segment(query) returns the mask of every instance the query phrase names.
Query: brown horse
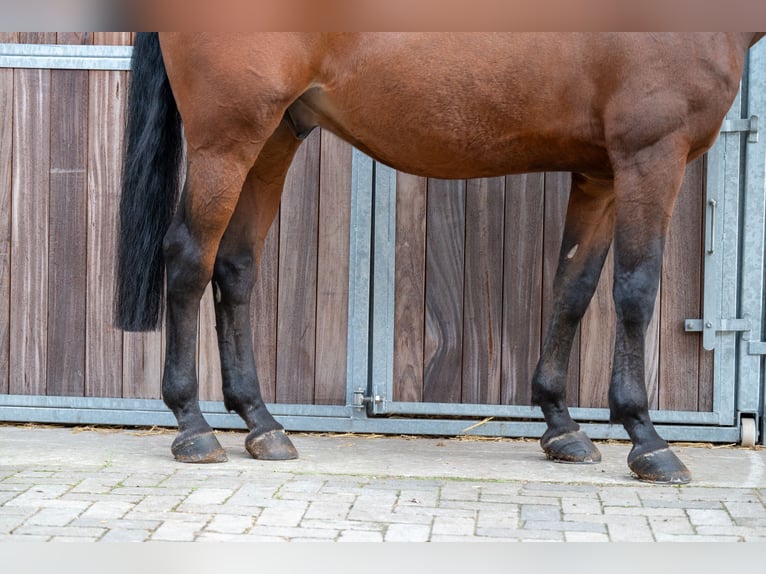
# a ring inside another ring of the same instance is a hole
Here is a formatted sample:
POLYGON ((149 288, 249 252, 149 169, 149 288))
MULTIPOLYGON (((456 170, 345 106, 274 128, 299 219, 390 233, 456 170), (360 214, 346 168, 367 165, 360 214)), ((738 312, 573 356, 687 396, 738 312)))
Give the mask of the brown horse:
POLYGON ((138 34, 133 59, 118 260, 117 325, 126 330, 155 329, 160 321, 165 271, 167 294, 167 351, 162 389, 164 400, 178 420, 179 432, 171 448, 178 461, 222 462, 226 455, 199 410, 195 360, 197 315, 202 292, 212 278, 226 408, 237 412, 249 426, 246 448, 257 459, 283 459, 297 456, 293 445, 265 407, 259 391, 251 345, 249 299, 264 240, 277 211, 287 170, 302 139, 316 126, 328 129, 378 160, 403 171, 439 178, 473 178, 543 170, 572 171, 572 185, 554 289, 554 307, 533 382, 533 402, 541 407, 548 427, 540 442, 548 458, 569 462, 597 462, 601 454, 568 414, 565 393, 567 364, 575 330, 594 292, 607 251, 614 242, 615 263, 613 295, 617 313, 616 340, 609 398, 611 420, 623 424, 633 443, 627 464, 642 481, 688 483, 690 474, 650 422, 644 378, 644 340, 657 292, 665 236, 687 163, 710 148, 738 89, 746 52, 764 34, 744 33, 660 34, 435 34, 364 33, 194 34, 138 34), (179 201, 178 182, 184 136, 187 146, 187 180, 179 201))

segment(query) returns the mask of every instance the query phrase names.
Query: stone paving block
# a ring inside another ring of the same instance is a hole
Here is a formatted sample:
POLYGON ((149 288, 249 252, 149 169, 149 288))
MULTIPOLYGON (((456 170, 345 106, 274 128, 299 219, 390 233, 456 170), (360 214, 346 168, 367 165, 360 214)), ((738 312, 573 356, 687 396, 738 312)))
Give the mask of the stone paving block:
POLYGON ((50 541, 60 543, 75 543, 79 542, 81 543, 86 542, 90 543, 98 541, 99 537, 86 536, 88 537, 65 536, 53 536, 50 541))
POLYGON ((570 542, 607 542, 610 540, 608 534, 596 532, 576 531, 565 531, 564 533, 565 541, 570 542))
POLYGON ((264 508, 256 520, 257 524, 263 526, 297 526, 301 521, 307 509, 308 503, 300 501, 279 501, 284 504, 277 505, 264 508))
POLYGON ((253 525, 255 521, 253 517, 230 515, 216 515, 205 528, 205 532, 209 532, 233 534, 242 534, 249 530, 253 525))
POLYGON ((13 535, 17 535, 52 536, 66 536, 89 537, 100 538, 106 532, 106 528, 92 527, 58 526, 42 525, 35 525, 25 524, 14 530, 13 535))
POLYGON ((504 511, 496 508, 489 510, 479 510, 477 516, 477 528, 518 528, 520 525, 520 512, 516 508, 512 511, 504 511))
POLYGON ((434 519, 431 530, 433 535, 446 535, 471 536, 475 534, 476 528, 476 519, 473 517, 458 517, 436 516, 434 519))
POLYGON ((567 531, 601 532, 605 533, 607 529, 604 524, 585 522, 552 520, 548 521, 542 520, 531 520, 523 523, 522 530, 528 529, 542 531, 546 530, 567 531))
POLYGON ((439 500, 439 492, 438 488, 434 488, 431 490, 401 490, 395 504, 404 506, 409 505, 432 507, 436 507, 439 500))
POLYGON ((656 538, 659 540, 659 535, 664 534, 693 534, 694 530, 687 517, 673 517, 653 516, 648 518, 650 526, 656 538))
POLYGON ((608 487, 600 491, 598 495, 603 505, 624 507, 633 506, 638 507, 642 505, 637 491, 632 488, 608 487))
POLYGON ((295 537, 308 538, 314 538, 328 540, 333 540, 338 537, 339 531, 334 529, 326 528, 285 527, 283 526, 269 526, 255 525, 248 534, 250 536, 261 536, 283 538, 288 540, 295 537))
POLYGON ((563 513, 568 514, 581 514, 585 513, 590 514, 602 514, 602 505, 600 501, 597 497, 589 498, 591 497, 573 498, 566 497, 561 499, 561 508, 563 513))
POLYGON ((696 526, 705 525, 718 525, 727 526, 732 525, 732 519, 727 511, 719 509, 698 509, 693 508, 685 510, 686 511, 691 523, 696 526))
MULTIPOLYGON (((550 541, 564 541, 564 531, 550 530, 512 529, 510 528, 477 528, 476 533, 476 539, 490 539, 494 540, 501 539, 531 540, 550 541)), ((431 541, 435 541, 434 535, 431 541)))
POLYGON ((346 530, 341 532, 337 540, 340 542, 383 542, 383 537, 382 533, 374 531, 356 530, 346 530))
POLYGON ((725 499, 724 501, 724 505, 734 519, 742 517, 766 517, 766 508, 755 495, 748 501, 736 502, 725 499))
POLYGON ((4 506, 39 506, 44 504, 48 501, 55 500, 67 492, 71 487, 67 485, 56 484, 50 485, 41 484, 41 485, 36 484, 14 498, 6 502, 4 506))
POLYGON ((196 536, 204 530, 207 522, 199 521, 184 521, 171 519, 163 522, 151 535, 151 540, 160 541, 191 541, 195 540, 196 536))
POLYGON ((696 535, 672 534, 667 534, 657 533, 656 538, 657 542, 739 542, 743 541, 741 537, 729 535, 713 536, 696 535))
POLYGON ((605 515, 637 515, 653 517, 685 517, 686 515, 685 511, 681 508, 664 508, 656 507, 652 508, 640 507, 609 506, 605 505, 603 509, 605 515))
POLYGON ((522 504, 520 508, 520 519, 523 521, 538 520, 544 520, 548 521, 555 520, 560 520, 561 516, 561 511, 557 500, 555 505, 522 504))
POLYGON ((102 500, 93 503, 81 514, 81 518, 98 519, 110 519, 122 517, 135 507, 135 504, 118 500, 102 500))
POLYGON ((46 542, 51 540, 52 536, 44 535, 11 534, 0 534, 0 543, 8 542, 9 543, 25 543, 46 542))
POLYGON ((151 532, 150 530, 134 529, 129 529, 110 529, 98 540, 101 542, 143 542, 149 539, 151 532))
POLYGON ((302 519, 315 519, 344 520, 348 515, 351 508, 351 503, 347 503, 341 502, 337 503, 329 502, 320 502, 314 501, 309 503, 308 507, 302 519))
POLYGON ((384 538, 385 542, 427 542, 430 538, 431 529, 429 525, 407 524, 392 524, 387 527, 384 538))
POLYGON ((83 508, 41 508, 38 512, 30 517, 25 523, 29 525, 52 526, 63 526, 71 522, 83 512, 83 508))
POLYGON ((319 520, 305 519, 300 522, 300 528, 315 529, 331 529, 336 531, 349 530, 372 530, 382 532, 385 528, 386 522, 374 522, 350 520, 329 520, 325 519, 319 520))
POLYGON ((234 491, 233 489, 210 488, 200 488, 190 493, 183 501, 184 504, 193 505, 217 505, 222 504, 233 495, 234 491))
POLYGON ((482 487, 480 484, 474 484, 458 482, 454 483, 447 482, 440 488, 440 501, 442 502, 450 500, 453 501, 478 501, 481 493, 482 487))
POLYGON ((643 516, 613 515, 604 518, 610 540, 616 542, 649 542, 654 541, 654 536, 648 522, 648 519, 643 516))

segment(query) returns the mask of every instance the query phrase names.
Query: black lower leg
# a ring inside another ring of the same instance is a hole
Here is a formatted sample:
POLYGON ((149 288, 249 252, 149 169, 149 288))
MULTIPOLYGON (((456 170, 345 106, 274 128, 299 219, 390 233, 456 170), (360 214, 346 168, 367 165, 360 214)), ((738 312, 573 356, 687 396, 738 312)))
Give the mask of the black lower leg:
POLYGON ((226 460, 226 455, 200 410, 198 399, 198 384, 195 367, 196 355, 197 314, 202 291, 207 280, 201 272, 194 272, 195 266, 189 252, 186 228, 182 225, 174 225, 165 242, 165 254, 168 272, 166 355, 162 386, 163 400, 172 411, 178 422, 179 432, 171 448, 176 459, 183 462, 221 462, 226 460))
POLYGON ((222 371, 224 402, 227 409, 240 415, 250 431, 245 444, 251 455, 260 459, 283 460, 297 457, 297 452, 285 433, 282 425, 276 421, 266 407, 261 395, 253 353, 250 317, 250 296, 254 280, 253 257, 249 251, 236 257, 219 255, 216 263, 213 282, 217 332, 222 371))
POLYGON ((689 471, 670 449, 667 442, 660 437, 650 419, 644 373, 645 355, 645 335, 653 311, 659 278, 662 247, 661 242, 648 252, 655 252, 654 258, 644 258, 641 265, 631 266, 629 271, 621 260, 616 262, 614 293, 617 321, 613 370, 609 394, 610 418, 613 423, 622 423, 634 445, 627 459, 628 465, 638 478, 647 482, 670 483, 686 483, 692 479, 689 471))

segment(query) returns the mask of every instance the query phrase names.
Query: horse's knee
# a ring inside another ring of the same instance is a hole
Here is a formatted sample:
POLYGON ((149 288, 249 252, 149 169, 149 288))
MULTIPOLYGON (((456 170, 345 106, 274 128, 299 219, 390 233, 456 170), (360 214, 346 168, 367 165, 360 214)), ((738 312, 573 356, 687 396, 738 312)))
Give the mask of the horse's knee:
POLYGON ((658 275, 650 271, 638 270, 630 274, 626 273, 614 276, 613 297, 618 321, 627 330, 644 334, 652 317, 658 288, 658 275))

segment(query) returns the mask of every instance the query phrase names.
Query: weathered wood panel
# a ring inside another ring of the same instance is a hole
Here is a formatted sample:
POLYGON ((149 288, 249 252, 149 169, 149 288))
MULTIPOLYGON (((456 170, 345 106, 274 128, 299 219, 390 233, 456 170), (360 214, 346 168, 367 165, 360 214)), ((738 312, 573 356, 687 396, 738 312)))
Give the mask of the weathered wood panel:
POLYGON ((328 132, 321 132, 320 186, 318 224, 316 348, 315 404, 346 404, 346 368, 348 325, 348 283, 349 262, 350 202, 352 147, 328 132))
MULTIPOLYGON (((87 248, 88 279, 87 283, 86 358, 86 396, 111 397, 134 396, 131 378, 124 394, 123 387, 123 333, 114 328, 112 319, 114 284, 114 265, 116 237, 117 208, 119 201, 121 138, 114 136, 122 131, 128 74, 124 72, 92 71, 89 77, 87 248)), ((94 43, 108 45, 128 45, 132 40, 130 33, 94 33, 94 43)))
POLYGON ((701 310, 702 286, 701 263, 703 248, 702 218, 704 211, 704 163, 702 159, 698 159, 687 167, 686 176, 679 194, 670 227, 663 262, 661 304, 655 311, 661 314, 660 335, 661 355, 659 385, 659 408, 671 410, 697 410, 699 398, 700 345, 698 337, 689 335, 684 329, 684 319, 702 316, 701 310))
POLYGON ((468 180, 466 192, 466 219, 463 309, 462 403, 499 404, 501 397, 501 373, 503 310, 503 292, 502 288, 503 268, 499 263, 503 260, 505 178, 468 180))
MULTIPOLYGON (((530 403, 530 382, 545 334, 569 193, 570 175, 563 172, 506 177, 503 234, 500 240, 493 234, 499 206, 463 190, 466 182, 452 182, 450 190, 442 183, 428 180, 428 207, 424 223, 422 212, 423 190, 408 185, 408 176, 399 175, 397 227, 397 309, 395 315, 396 350, 394 378, 394 401, 476 402, 524 405, 530 403), (487 351, 495 336, 482 316, 495 293, 486 262, 502 260, 501 389, 499 401, 495 400, 494 358, 487 351), (413 280, 421 263, 412 264, 412 238, 422 237, 425 226, 427 261, 425 279, 413 280), (424 321, 426 326, 423 357, 418 354, 419 341, 411 336, 424 321), (483 370, 472 362, 479 343, 484 362, 483 370), (417 377, 425 370, 425 393, 419 395, 417 377), (417 292, 424 281, 425 302, 418 302, 417 292), (472 211, 479 203, 487 214, 472 211), (462 328, 462 339, 450 332, 462 328), (475 288, 483 279, 484 291, 475 288)), ((701 159, 690 166, 672 224, 655 311, 647 333, 645 367, 650 408, 681 410, 712 410, 712 354, 702 352, 700 339, 683 332, 683 319, 701 314, 702 240, 701 226, 704 203, 704 168, 701 159)), ((573 406, 607 408, 613 356, 615 315, 612 293, 613 256, 610 250, 597 289, 574 340, 567 384, 568 403, 573 406)), ((484 189, 489 183, 480 180, 467 183, 469 190, 484 189)))
MULTIPOLYGON (((52 70, 51 75, 51 152, 49 241, 48 312, 47 393, 51 395, 68 395, 83 396, 85 388, 85 337, 86 309, 87 187, 88 71, 52 70)), ((58 35, 57 43, 78 44, 90 43, 89 34, 67 33, 58 35)))
POLYGON ((543 269, 544 209, 544 180, 542 174, 507 176, 506 182, 503 277, 502 397, 501 404, 531 405, 531 379, 540 354, 542 332, 541 317, 543 269))
MULTIPOLYGON (((9 348, 10 326, 9 304, 10 286, 11 201, 14 104, 14 71, 10 69, 0 70, 0 140, 0 393, 9 393, 9 348)), ((0 32, 0 42, 17 42, 17 33, 0 32)))
POLYGON ((426 260, 424 375, 424 400, 430 402, 459 402, 462 394, 463 310, 463 292, 465 237, 465 200, 466 182, 461 180, 455 181, 430 179, 428 185, 426 260))
POLYGON ((316 130, 301 146, 296 155, 287 178, 281 204, 277 337, 278 344, 276 400, 283 403, 312 403, 314 398, 315 366, 316 300, 317 239, 318 227, 320 132, 316 130))
POLYGON ((395 272, 395 298, 393 378, 395 400, 419 402, 423 399, 424 361, 423 357, 424 345, 425 273, 426 217, 427 179, 397 172, 395 272))
MULTIPOLYGON (((48 284, 48 233, 49 211, 50 145, 50 70, 16 70, 14 81, 12 212, 11 221, 10 364, 10 393, 46 395, 48 284)), ((26 42, 46 39, 22 34, 19 39, 26 42)))
POLYGON ((277 328, 278 286, 278 270, 279 261, 278 257, 280 218, 278 214, 273 222, 265 241, 257 278, 252 295, 251 306, 251 321, 257 374, 263 399, 267 402, 276 402, 277 328))

